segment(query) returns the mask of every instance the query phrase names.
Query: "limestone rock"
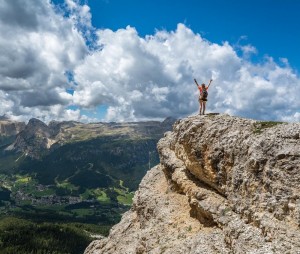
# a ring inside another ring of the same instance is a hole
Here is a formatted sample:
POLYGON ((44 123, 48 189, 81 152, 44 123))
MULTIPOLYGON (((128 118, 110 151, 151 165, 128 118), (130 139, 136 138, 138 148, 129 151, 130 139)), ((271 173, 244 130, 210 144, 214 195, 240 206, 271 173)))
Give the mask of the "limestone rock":
POLYGON ((16 135, 25 128, 25 123, 23 122, 18 122, 12 121, 8 119, 1 119, 0 122, 0 135, 3 136, 12 136, 16 135))
POLYGON ((13 145, 13 149, 19 152, 22 152, 34 158, 40 158, 43 154, 43 152, 47 151, 55 141, 52 138, 53 134, 51 129, 44 123, 37 119, 33 118, 29 120, 29 121, 25 128, 18 135, 13 145))
POLYGON ((264 254, 269 253, 300 253, 300 140, 300 123, 289 124, 285 123, 263 122, 222 115, 192 116, 179 121, 174 126, 173 132, 168 132, 158 145, 161 163, 148 172, 135 195, 132 209, 123 216, 121 222, 113 227, 108 238, 91 243, 85 252, 86 254, 107 253, 234 253, 264 254))

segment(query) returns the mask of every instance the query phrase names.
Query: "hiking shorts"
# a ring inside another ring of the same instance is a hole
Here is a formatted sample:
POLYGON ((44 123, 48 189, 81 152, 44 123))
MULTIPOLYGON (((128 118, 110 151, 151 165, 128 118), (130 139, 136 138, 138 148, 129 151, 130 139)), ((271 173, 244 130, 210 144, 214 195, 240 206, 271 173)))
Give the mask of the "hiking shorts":
POLYGON ((208 98, 203 98, 199 97, 198 101, 200 102, 201 101, 205 101, 206 103, 207 99, 208 98))

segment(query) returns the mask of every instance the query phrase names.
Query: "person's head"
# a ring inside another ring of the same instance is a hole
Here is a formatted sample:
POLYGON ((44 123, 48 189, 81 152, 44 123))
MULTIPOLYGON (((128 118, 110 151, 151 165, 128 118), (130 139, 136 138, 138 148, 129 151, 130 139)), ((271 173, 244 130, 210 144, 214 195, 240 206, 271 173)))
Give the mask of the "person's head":
POLYGON ((201 86, 203 87, 201 88, 205 88, 205 84, 203 82, 201 86))

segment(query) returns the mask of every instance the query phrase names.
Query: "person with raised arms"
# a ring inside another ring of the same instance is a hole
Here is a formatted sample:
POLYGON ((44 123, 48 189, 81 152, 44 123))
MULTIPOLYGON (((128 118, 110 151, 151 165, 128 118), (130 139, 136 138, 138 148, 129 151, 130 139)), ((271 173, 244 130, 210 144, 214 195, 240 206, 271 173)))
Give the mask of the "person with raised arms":
POLYGON ((205 113, 206 105, 208 94, 208 92, 207 92, 211 83, 214 80, 210 79, 208 86, 205 86, 204 82, 200 87, 200 85, 198 84, 196 79, 194 79, 195 82, 198 88, 200 93, 198 101, 199 101, 200 107, 199 113, 200 115, 202 114, 204 115, 205 113))

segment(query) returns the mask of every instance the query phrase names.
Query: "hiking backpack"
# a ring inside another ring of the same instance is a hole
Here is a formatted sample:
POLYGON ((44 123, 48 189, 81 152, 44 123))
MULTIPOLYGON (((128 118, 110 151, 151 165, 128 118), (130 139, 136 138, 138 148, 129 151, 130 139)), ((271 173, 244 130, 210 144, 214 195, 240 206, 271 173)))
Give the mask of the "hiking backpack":
POLYGON ((201 98, 203 99, 207 99, 208 93, 206 89, 202 89, 201 98))

